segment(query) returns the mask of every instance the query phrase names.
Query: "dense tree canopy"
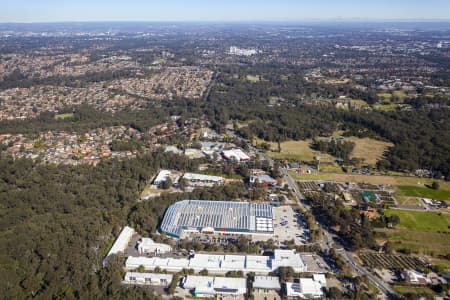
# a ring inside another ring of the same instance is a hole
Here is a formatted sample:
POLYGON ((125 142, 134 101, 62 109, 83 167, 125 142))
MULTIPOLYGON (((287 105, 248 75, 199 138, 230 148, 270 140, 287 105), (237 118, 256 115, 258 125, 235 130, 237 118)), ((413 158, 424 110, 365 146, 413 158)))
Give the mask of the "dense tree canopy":
MULTIPOLYGON (((0 225, 2 232, 0 239, 0 289, 4 298, 11 299, 25 299, 37 296, 44 299, 61 298, 95 299, 108 298, 121 299, 128 298, 132 299, 143 298, 149 295, 148 291, 134 289, 118 291, 118 269, 101 269, 101 261, 113 240, 125 223, 130 209, 135 203, 147 180, 161 167, 185 170, 193 169, 192 161, 183 158, 161 153, 156 153, 152 155, 132 160, 117 161, 113 160, 104 162, 96 167, 86 166, 70 166, 36 165, 28 160, 13 160, 6 158, 0 159, 0 225)), ((155 214, 156 223, 159 214, 155 214)))

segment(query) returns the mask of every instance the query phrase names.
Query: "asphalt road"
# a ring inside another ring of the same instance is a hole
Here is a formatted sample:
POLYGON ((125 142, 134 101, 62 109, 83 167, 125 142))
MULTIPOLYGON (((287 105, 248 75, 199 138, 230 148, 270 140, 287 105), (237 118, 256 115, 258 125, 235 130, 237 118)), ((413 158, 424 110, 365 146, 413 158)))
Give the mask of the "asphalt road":
MULTIPOLYGON (((385 299, 398 299, 394 292, 390 289, 389 285, 379 278, 374 275, 364 267, 357 264, 350 251, 345 250, 344 246, 337 242, 335 238, 337 237, 322 226, 322 231, 324 234, 320 244, 323 250, 328 250, 331 248, 335 248, 336 252, 340 253, 344 259, 344 260, 352 269, 354 273, 360 276, 366 276, 371 283, 382 293, 385 299)), ((290 189, 294 194, 299 205, 308 211, 310 211, 310 207, 302 202, 305 198, 298 188, 298 186, 285 168, 280 168, 280 172, 286 181, 290 189)), ((254 147, 247 141, 246 141, 250 149, 261 156, 269 162, 270 166, 274 166, 274 161, 254 147)), ((240 140, 245 140, 239 136, 235 135, 240 140)))
MULTIPOLYGON (((328 250, 331 248, 335 248, 336 252, 342 255, 345 261, 352 269, 354 273, 360 276, 365 275, 372 284, 381 291, 386 299, 397 299, 394 293, 390 288, 388 284, 368 271, 365 267, 359 266, 355 260, 354 260, 351 252, 345 250, 345 247, 334 240, 338 237, 337 236, 328 231, 325 227, 321 226, 323 234, 320 244, 323 250, 328 250)), ((281 171, 289 186, 289 187, 296 197, 297 201, 301 207, 310 212, 310 207, 302 203, 302 201, 304 198, 303 194, 299 191, 298 187, 286 169, 282 168, 281 171)))

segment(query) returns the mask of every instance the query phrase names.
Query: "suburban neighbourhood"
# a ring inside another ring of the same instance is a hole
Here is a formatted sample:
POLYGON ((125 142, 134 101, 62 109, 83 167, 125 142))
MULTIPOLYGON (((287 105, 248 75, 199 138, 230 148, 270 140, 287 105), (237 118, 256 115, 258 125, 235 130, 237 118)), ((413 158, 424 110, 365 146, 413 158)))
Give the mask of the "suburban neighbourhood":
MULTIPOLYGON (((15 2, 2 4, 0 15, 0 263, 0 299, 240 299, 271 300, 298 299, 437 300, 450 298, 450 28, 446 18, 428 21, 427 14, 439 2, 441 12, 450 11, 445 1, 430 0, 421 7, 418 1, 284 1, 196 1, 150 1, 111 1, 99 11, 100 1, 92 1, 83 9, 83 17, 100 15, 120 5, 120 22, 65 22, 63 16, 53 22, 2 22, 15 2), (201 22, 165 22, 125 21, 133 4, 144 8, 142 14, 184 14, 205 14, 211 5, 224 14, 232 12, 233 18, 261 17, 260 22, 214 22, 205 16, 201 22), (289 6, 285 13, 300 15, 304 8, 327 2, 319 11, 327 16, 332 7, 334 17, 325 22, 315 20, 312 9, 310 22, 279 21, 262 16, 257 7, 271 7, 265 11, 274 18, 289 6), (389 18, 374 22, 361 11, 349 21, 338 16, 362 8, 389 18), (390 15, 405 15, 420 12, 416 20, 390 20, 390 15)), ((69 13, 87 1, 52 3, 52 10, 69 13)), ((47 16, 39 7, 50 1, 20 1, 29 12, 47 16)))

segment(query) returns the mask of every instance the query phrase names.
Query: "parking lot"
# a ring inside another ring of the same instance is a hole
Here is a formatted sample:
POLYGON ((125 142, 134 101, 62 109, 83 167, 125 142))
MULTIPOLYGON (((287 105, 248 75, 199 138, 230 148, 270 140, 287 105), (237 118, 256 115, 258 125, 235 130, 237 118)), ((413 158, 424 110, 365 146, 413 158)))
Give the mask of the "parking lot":
POLYGON ((315 273, 326 273, 332 271, 329 265, 325 262, 323 258, 318 255, 311 253, 301 253, 302 260, 304 261, 308 268, 308 272, 315 273))
POLYGON ((309 242, 309 231, 306 224, 302 218, 300 214, 295 213, 291 206, 283 206, 279 207, 273 207, 274 223, 274 240, 281 242, 287 241, 294 240, 296 245, 301 245, 309 242))

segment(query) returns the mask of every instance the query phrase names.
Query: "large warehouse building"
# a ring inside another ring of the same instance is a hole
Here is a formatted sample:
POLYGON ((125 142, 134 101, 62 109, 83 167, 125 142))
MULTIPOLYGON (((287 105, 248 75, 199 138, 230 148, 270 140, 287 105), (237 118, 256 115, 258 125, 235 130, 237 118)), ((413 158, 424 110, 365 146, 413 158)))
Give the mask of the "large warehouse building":
POLYGON ((263 203, 232 202, 220 201, 188 200, 184 200, 171 205, 166 212, 160 227, 161 231, 172 237, 180 238, 186 233, 223 234, 249 234, 262 235, 273 234, 273 219, 272 208, 269 204, 263 203))
POLYGON ((251 255, 231 255, 209 254, 196 254, 190 258, 173 258, 151 257, 142 256, 138 257, 129 256, 126 261, 125 266, 127 270, 134 270, 142 266, 147 270, 154 270, 158 268, 170 272, 178 272, 184 269, 192 269, 196 272, 206 269, 212 274, 225 274, 231 271, 241 271, 246 274, 252 272, 256 274, 261 274, 266 275, 277 270, 281 267, 292 267, 295 272, 307 272, 307 267, 300 254, 293 250, 286 250, 276 249, 273 256, 251 255))

